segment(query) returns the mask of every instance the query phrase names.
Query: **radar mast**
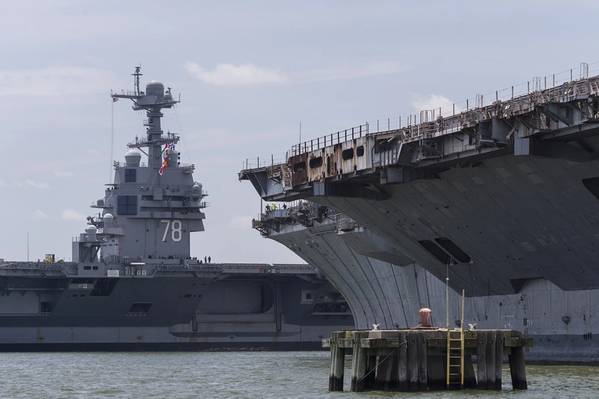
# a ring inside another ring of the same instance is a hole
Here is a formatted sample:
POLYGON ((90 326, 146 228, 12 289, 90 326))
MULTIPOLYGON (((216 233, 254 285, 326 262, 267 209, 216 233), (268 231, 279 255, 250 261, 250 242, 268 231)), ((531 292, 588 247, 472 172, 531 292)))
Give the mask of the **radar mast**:
POLYGON ((165 136, 162 135, 161 122, 163 115, 161 110, 171 108, 180 101, 173 98, 170 87, 165 91, 163 83, 153 81, 147 84, 145 92, 140 90, 141 66, 136 66, 133 74, 134 80, 134 88, 133 92, 110 93, 114 102, 120 99, 130 99, 133 103, 133 110, 137 111, 142 110, 146 110, 147 120, 144 124, 147 128, 147 137, 128 144, 128 148, 136 148, 143 152, 148 158, 148 167, 152 169, 159 170, 162 162, 161 158, 162 146, 165 145, 176 144, 179 140, 179 136, 169 133, 165 136), (149 148, 147 152, 141 149, 145 147, 149 148))

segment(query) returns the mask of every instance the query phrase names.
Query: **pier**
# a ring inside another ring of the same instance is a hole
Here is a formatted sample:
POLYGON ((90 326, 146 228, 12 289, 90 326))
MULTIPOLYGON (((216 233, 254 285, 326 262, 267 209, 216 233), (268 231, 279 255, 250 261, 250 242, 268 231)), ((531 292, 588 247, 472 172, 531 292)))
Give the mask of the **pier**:
POLYGON ((527 340, 521 333, 513 330, 470 330, 438 328, 419 329, 341 331, 332 333, 331 338, 323 341, 323 346, 330 348, 331 362, 329 381, 329 391, 343 391, 346 354, 352 353, 351 384, 350 391, 357 392, 373 390, 382 391, 415 391, 472 388, 490 390, 502 390, 502 364, 508 358, 513 389, 527 389, 524 353, 527 340))

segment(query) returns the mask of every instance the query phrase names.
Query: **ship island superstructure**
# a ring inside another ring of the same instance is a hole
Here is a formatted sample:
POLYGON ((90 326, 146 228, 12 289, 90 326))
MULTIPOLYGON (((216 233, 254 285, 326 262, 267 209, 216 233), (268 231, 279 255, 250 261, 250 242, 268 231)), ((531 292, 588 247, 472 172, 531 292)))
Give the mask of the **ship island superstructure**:
POLYGON ((107 185, 104 196, 91 206, 99 212, 89 217, 87 228, 72 242, 72 262, 57 261, 50 255, 42 262, 16 262, 0 260, 0 350, 114 350, 149 349, 172 350, 245 348, 252 349, 316 349, 332 329, 352 326, 352 317, 343 297, 312 267, 307 265, 214 263, 190 256, 190 233, 204 231, 205 193, 200 183, 193 180, 194 165, 181 163, 181 153, 175 148, 181 137, 161 129, 162 112, 175 106, 179 101, 161 82, 149 82, 143 91, 140 87, 141 69, 137 67, 134 73, 134 90, 130 92, 112 92, 112 100, 131 100, 134 110, 146 112, 146 135, 129 144, 124 163, 114 162, 114 181, 107 185))
MULTIPOLYGON (((410 327, 416 306, 438 308, 436 325, 445 325, 445 280, 458 293, 465 289, 467 321, 480 327, 518 329, 533 338, 534 344, 527 357, 538 361, 598 361, 599 353, 596 336, 599 311, 594 304, 599 300, 599 270, 597 266, 597 216, 599 212, 599 76, 588 76, 588 64, 581 65, 581 78, 555 82, 555 77, 535 78, 523 95, 498 96, 487 106, 480 95, 474 108, 440 114, 437 110, 423 110, 419 124, 411 117, 405 125, 371 132, 368 123, 292 146, 284 163, 249 166, 240 171, 241 180, 249 180, 265 201, 286 201, 292 205, 274 212, 268 210, 253 224, 266 236, 280 242, 322 270, 349 301, 354 311, 364 313, 355 320, 362 329, 375 322, 384 328, 410 327), (309 206, 294 204, 298 200, 306 201, 309 206)), ((450 327, 457 318, 457 294, 450 294, 450 327)))

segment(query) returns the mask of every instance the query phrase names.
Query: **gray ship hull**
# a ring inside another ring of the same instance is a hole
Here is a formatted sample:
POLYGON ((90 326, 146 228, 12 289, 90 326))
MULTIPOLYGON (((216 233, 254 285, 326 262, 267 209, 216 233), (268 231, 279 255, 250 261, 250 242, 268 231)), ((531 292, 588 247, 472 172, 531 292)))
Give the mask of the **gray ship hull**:
MULTIPOLYGON (((159 276, 140 278, 101 278, 84 280, 64 277, 0 276, 0 351, 4 351, 181 350, 313 350, 321 349, 321 341, 334 330, 353 327, 351 312, 342 307, 341 296, 322 278, 312 272, 291 272, 278 274, 259 270, 254 273, 240 272, 221 275, 218 279, 188 276, 159 276), (323 313, 323 306, 334 307, 323 313)), ((242 270, 244 265, 235 265, 242 270)))
MULTIPOLYGON (((308 228, 299 223, 279 224, 277 231, 271 230, 268 236, 289 248, 309 263, 317 267, 346 298, 353 311, 357 329, 371 329, 373 324, 379 324, 380 328, 402 328, 416 326, 418 310, 423 306, 433 309, 433 324, 445 326, 445 283, 419 265, 399 266, 361 253, 376 254, 382 240, 366 230, 357 228, 347 232, 338 231, 336 222, 325 218, 322 222, 314 222, 308 228)), ((475 324, 477 328, 509 328, 521 331, 532 339, 534 345, 527 349, 527 359, 536 362, 599 363, 599 341, 592 333, 599 328, 599 310, 595 305, 599 300, 599 290, 565 291, 544 279, 535 279, 526 283, 518 294, 473 296, 465 298, 465 317, 468 323, 475 324)), ((450 289, 449 321, 453 327, 459 322, 459 295, 450 289)))
MULTIPOLYGON (((414 304, 430 306, 437 315, 436 323, 443 325, 445 277, 453 290, 449 308, 451 325, 457 318, 457 292, 466 291, 466 321, 487 328, 509 327, 524 332, 535 340, 527 358, 540 361, 596 361, 598 356, 596 303, 599 298, 599 274, 597 270, 599 211, 599 77, 581 73, 580 79, 557 82, 550 86, 505 97, 484 106, 481 95, 477 106, 458 113, 421 112, 419 124, 410 118, 409 125, 372 133, 367 124, 294 145, 283 163, 243 169, 239 177, 250 181, 264 201, 307 200, 335 211, 335 216, 351 222, 336 226, 325 244, 314 230, 295 240, 282 220, 272 236, 324 269, 343 263, 350 277, 344 277, 353 292, 368 296, 370 315, 357 323, 370 319, 383 324, 401 322, 403 315, 397 309, 411 309, 407 314, 417 314, 414 304), (397 288, 385 288, 388 281, 395 281, 397 288), (368 285, 381 287, 378 294, 368 285), (429 295, 424 303, 422 293, 429 295)), ((310 231, 312 220, 321 220, 320 209, 316 217, 302 217, 310 231)), ((329 276, 344 295, 347 288, 329 276)))

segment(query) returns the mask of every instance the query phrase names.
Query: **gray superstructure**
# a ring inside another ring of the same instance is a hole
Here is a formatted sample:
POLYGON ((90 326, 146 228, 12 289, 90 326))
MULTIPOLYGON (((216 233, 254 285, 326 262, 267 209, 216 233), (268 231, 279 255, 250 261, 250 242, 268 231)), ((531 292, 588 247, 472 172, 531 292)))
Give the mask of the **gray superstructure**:
POLYGON ((133 101, 133 109, 147 112, 146 136, 131 143, 124 163, 114 162, 114 182, 108 185, 104 196, 92 205, 99 213, 88 218, 88 226, 73 242, 72 262, 56 261, 52 255, 41 262, 16 262, 0 260, 0 350, 112 350, 151 349, 170 350, 243 348, 250 349, 298 349, 319 348, 321 339, 332 330, 352 326, 352 317, 344 298, 311 266, 278 264, 215 264, 190 256, 190 233, 204 230, 203 224, 205 203, 202 185, 193 179, 194 165, 181 163, 176 146, 180 136, 161 130, 162 110, 171 108, 179 101, 159 82, 149 82, 143 92, 140 88, 140 69, 136 67, 134 92, 112 93, 113 101, 125 99, 133 101))
MULTIPOLYGON (((528 358, 551 361, 598 361, 599 353, 596 337, 598 312, 594 304, 599 298, 599 270, 597 266, 597 216, 599 212, 599 77, 582 76, 543 90, 540 83, 526 94, 483 105, 446 117, 440 115, 395 129, 370 133, 367 125, 351 129, 294 146, 284 164, 244 169, 239 177, 250 180, 263 199, 274 201, 308 200, 312 221, 306 224, 295 216, 279 218, 268 211, 257 225, 267 236, 283 243, 321 269, 352 305, 358 324, 378 323, 390 327, 408 324, 416 306, 426 305, 438 310, 436 323, 444 325, 444 278, 449 275, 449 285, 458 292, 465 288, 469 322, 492 328, 507 327, 522 330, 535 340, 528 358), (318 216, 326 213, 335 215, 334 220, 318 216), (366 316, 358 317, 361 308, 366 316)), ((455 293, 451 294, 450 320, 455 319, 455 293)), ((283 211, 298 212, 294 206, 283 211)))

